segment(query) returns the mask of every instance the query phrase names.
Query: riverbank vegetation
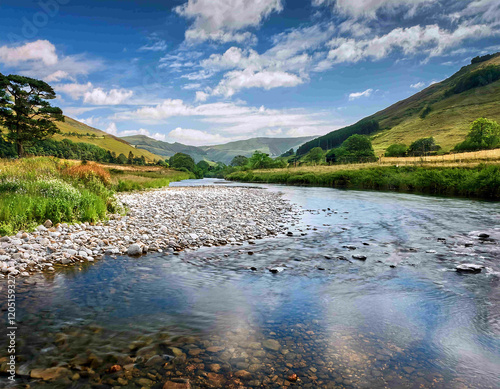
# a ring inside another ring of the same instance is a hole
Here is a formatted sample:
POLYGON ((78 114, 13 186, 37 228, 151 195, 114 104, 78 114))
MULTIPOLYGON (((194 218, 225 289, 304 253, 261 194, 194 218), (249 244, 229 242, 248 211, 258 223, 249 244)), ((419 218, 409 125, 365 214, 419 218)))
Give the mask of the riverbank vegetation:
POLYGON ((30 230, 49 219, 54 223, 63 222, 93 222, 104 219, 107 213, 120 211, 113 196, 116 191, 137 190, 167 186, 172 181, 186 179, 192 177, 189 173, 156 167, 151 171, 147 167, 135 168, 131 166, 106 166, 93 163, 83 163, 46 157, 16 159, 14 160, 0 160, 0 235, 9 235, 21 230, 30 230))
POLYGON ((445 195, 467 196, 500 200, 500 166, 490 165, 482 165, 472 168, 433 168, 413 166, 366 167, 362 165, 357 167, 325 166, 283 169, 246 171, 241 171, 230 174, 225 178, 231 180, 249 182, 280 183, 281 184, 323 186, 337 188, 387 190, 445 195))

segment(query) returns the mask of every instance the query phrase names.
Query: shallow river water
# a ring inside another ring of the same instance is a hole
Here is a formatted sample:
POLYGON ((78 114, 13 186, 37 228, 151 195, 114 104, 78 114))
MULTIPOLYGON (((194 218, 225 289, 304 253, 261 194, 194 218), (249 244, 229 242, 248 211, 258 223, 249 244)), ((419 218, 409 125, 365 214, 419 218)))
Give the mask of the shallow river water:
MULTIPOLYGON (((188 378, 192 388, 216 387, 399 388, 500 388, 500 207, 499 203, 392 193, 262 185, 269 190, 283 192, 284 197, 300 207, 296 224, 289 227, 292 234, 236 246, 206 248, 177 255, 153 254, 139 258, 109 257, 90 265, 60 269, 55 273, 17 281, 17 345, 18 367, 16 386, 38 388, 94 387, 159 388, 185 388, 188 378), (30 370, 52 368, 56 380, 44 381, 29 378, 30 370), (463 262, 486 266, 480 274, 456 273, 455 266, 463 262), (490 238, 478 238, 479 233, 487 233, 490 238)), ((171 185, 242 185, 207 179, 185 181, 171 185)), ((0 361, 5 369, 6 346, 0 350, 0 361)), ((0 280, 0 293, 6 294, 6 280, 0 280)), ((5 377, 0 376, 0 387, 9 385, 5 377)), ((6 323, 6 298, 1 303, 6 323)))

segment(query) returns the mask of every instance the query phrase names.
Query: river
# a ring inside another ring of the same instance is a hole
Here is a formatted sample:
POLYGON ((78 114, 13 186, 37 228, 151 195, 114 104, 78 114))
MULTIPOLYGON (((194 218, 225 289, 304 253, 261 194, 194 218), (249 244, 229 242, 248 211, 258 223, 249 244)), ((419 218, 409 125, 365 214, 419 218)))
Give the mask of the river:
MULTIPOLYGON (((212 247, 173 255, 154 253, 140 258, 108 257, 96 263, 58 270, 55 274, 35 276, 17 283, 17 385, 31 384, 31 388, 144 387, 161 388, 166 380, 186 386, 181 379, 189 379, 192 387, 244 387, 367 388, 499 388, 500 376, 500 205, 493 202, 367 191, 347 191, 325 188, 254 185, 282 192, 284 197, 300 207, 300 220, 290 227, 290 234, 237 246, 212 247), (61 375, 49 383, 28 378, 31 369, 61 366, 61 375), (454 268, 461 263, 481 264, 484 268, 480 274, 457 273, 454 268), (111 364, 125 367, 117 372, 109 371, 111 364), (480 232, 490 237, 479 238, 480 232)), ((212 179, 182 181, 170 185, 243 185, 212 179)), ((5 366, 7 351, 3 346, 0 355, 5 366)), ((6 280, 0 280, 1 292, 6 294, 6 280)), ((0 385, 9 385, 5 377, 0 377, 0 385)), ((6 322, 6 303, 1 299, 6 322)))

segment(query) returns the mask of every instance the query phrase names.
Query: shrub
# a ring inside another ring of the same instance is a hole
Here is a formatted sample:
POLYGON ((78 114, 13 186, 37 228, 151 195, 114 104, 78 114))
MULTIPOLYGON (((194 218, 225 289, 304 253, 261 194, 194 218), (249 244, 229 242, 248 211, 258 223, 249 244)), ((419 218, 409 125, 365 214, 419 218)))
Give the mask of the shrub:
POLYGON ((394 144, 390 146, 389 146, 386 151, 384 155, 386 157, 404 157, 406 154, 408 149, 406 145, 404 144, 394 144))

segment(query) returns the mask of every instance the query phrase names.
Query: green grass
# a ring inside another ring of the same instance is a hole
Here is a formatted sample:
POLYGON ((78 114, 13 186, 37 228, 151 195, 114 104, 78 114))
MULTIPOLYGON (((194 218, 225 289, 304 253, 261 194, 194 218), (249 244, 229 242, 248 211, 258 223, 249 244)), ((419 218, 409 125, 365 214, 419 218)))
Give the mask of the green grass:
POLYGON ((81 165, 49 157, 38 157, 12 161, 0 160, 0 235, 11 235, 21 230, 31 231, 49 218, 54 224, 62 222, 94 222, 105 219, 108 212, 119 211, 113 194, 119 191, 141 190, 166 186, 172 181, 190 178, 188 173, 154 167, 155 171, 147 171, 145 166, 140 171, 130 167, 128 172, 117 170, 110 174, 108 170, 97 164, 81 165))
POLYGON ((291 171, 286 169, 269 171, 243 171, 230 174, 226 178, 233 181, 276 183, 292 185, 302 185, 323 186, 339 188, 360 189, 385 190, 474 197, 500 200, 500 167, 492 165, 481 165, 474 168, 435 168, 413 167, 378 167, 361 169, 322 171, 315 172, 307 171, 291 171))

